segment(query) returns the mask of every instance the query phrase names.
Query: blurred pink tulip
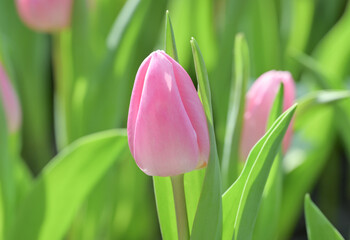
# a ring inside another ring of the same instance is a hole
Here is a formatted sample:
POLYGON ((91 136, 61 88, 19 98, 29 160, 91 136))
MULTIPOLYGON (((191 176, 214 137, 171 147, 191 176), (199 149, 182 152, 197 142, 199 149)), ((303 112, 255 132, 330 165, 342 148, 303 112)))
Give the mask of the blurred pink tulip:
POLYGON ((72 0, 16 0, 17 6, 18 11, 21 18, 26 25, 35 30, 45 32, 52 32, 63 29, 69 25, 71 16, 72 0))
POLYGON ((155 51, 143 61, 137 73, 131 98, 127 127, 129 146, 137 164, 146 174, 154 176, 173 176, 188 172, 198 168, 206 166, 209 156, 209 137, 206 119, 204 111, 194 86, 187 72, 174 60, 163 51, 155 51))
MULTIPOLYGON (((260 138, 265 134, 270 111, 279 88, 280 84, 283 83, 284 87, 284 103, 283 110, 285 110, 292 106, 295 98, 295 87, 293 79, 289 72, 279 71, 270 71, 261 75, 254 83, 248 92, 246 98, 246 104, 243 127, 241 145, 240 147, 241 151, 241 158, 245 160, 253 146, 257 143, 260 138)), ((292 122, 288 128, 283 141, 283 150, 286 152, 290 144, 292 136, 292 122)))
POLYGON ((21 111, 19 103, 18 98, 3 68, 0 63, 0 92, 2 97, 1 98, 3 105, 4 111, 6 116, 9 132, 13 133, 17 131, 20 127, 21 123, 21 111))

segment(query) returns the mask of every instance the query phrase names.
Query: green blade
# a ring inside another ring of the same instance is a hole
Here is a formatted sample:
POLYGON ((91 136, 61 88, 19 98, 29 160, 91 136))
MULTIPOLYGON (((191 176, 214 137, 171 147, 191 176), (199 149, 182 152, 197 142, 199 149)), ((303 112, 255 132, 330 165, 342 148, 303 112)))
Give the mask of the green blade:
POLYGON ((219 163, 216 144, 212 112, 211 96, 208 76, 204 61, 198 45, 194 38, 192 38, 191 43, 196 72, 199 89, 199 95, 203 105, 207 120, 209 130, 210 146, 210 152, 209 161, 205 176, 201 194, 198 205, 192 229, 191 239, 221 239, 222 231, 222 220, 221 179, 219 163))
POLYGON ((237 177, 238 173, 239 153, 239 149, 241 137, 241 131, 243 123, 243 119, 245 108, 245 97, 248 79, 249 79, 249 55, 248 46, 243 34, 237 34, 235 42, 235 50, 234 54, 235 58, 234 64, 235 74, 233 83, 231 84, 229 104, 228 115, 226 125, 226 129, 221 170, 222 170, 224 189, 227 189, 234 181, 237 177))
POLYGON ((255 220, 265 184, 275 157, 280 148, 281 143, 296 108, 296 104, 278 118, 273 125, 260 141, 254 146, 249 155, 244 168, 241 174, 237 180, 223 195, 224 230, 223 239, 229 239, 250 239, 253 231, 255 220))
POLYGON ((165 40, 165 50, 167 54, 177 61, 179 61, 176 47, 175 38, 172 26, 171 21, 169 14, 169 12, 167 9, 166 14, 166 21, 165 40))
MULTIPOLYGON (((265 240, 276 239, 277 235, 277 230, 280 208, 281 204, 282 186, 282 181, 283 171, 281 162, 282 158, 281 150, 277 154, 270 171, 264 190, 259 210, 256 221, 256 225, 254 229, 253 239, 261 240, 265 240)), ((276 119, 281 115, 283 111, 284 90, 284 86, 281 82, 279 89, 277 93, 272 107, 270 111, 268 120, 267 129, 271 127, 276 119)))
POLYGON ((329 221, 312 201, 308 193, 305 197, 304 208, 305 206, 305 214, 307 230, 308 238, 310 240, 344 240, 344 239, 341 235, 329 221))

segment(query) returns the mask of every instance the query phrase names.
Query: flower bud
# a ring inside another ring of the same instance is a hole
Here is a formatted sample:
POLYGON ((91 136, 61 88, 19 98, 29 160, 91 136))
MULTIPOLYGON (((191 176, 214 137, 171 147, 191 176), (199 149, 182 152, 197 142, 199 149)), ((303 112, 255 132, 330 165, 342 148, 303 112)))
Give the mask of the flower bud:
MULTIPOLYGON (((246 95, 246 104, 240 150, 241 148, 241 158, 246 159, 251 149, 265 133, 267 129, 267 123, 272 106, 280 85, 282 83, 284 87, 284 96, 283 111, 292 106, 295 98, 295 87, 293 79, 289 72, 281 71, 270 71, 261 75, 254 83, 246 95)), ((283 151, 286 152, 290 144, 292 136, 292 122, 288 128, 282 143, 283 151)))
POLYGON ((8 128, 11 133, 18 131, 21 125, 21 111, 19 103, 18 98, 13 87, 10 82, 0 62, 0 89, 1 101, 7 121, 8 128))
POLYGON ((155 51, 143 61, 137 73, 132 93, 129 111, 127 130, 128 130, 128 141, 131 152, 137 164, 146 174, 154 176, 173 176, 181 174, 206 166, 209 156, 209 137, 206 119, 203 108, 191 79, 185 70, 174 60, 163 51, 155 51))
POLYGON ((69 25, 71 16, 72 0, 16 0, 18 12, 23 22, 29 27, 38 31, 47 32, 52 32, 63 29, 69 25))

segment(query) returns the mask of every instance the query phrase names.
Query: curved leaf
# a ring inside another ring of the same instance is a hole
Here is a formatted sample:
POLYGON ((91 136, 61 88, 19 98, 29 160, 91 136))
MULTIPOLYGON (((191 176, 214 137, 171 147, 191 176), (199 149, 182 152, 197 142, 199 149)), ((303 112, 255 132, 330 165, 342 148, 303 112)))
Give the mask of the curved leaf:
POLYGON ((197 43, 193 37, 191 41, 192 50, 199 89, 199 95, 203 105, 207 120, 209 130, 210 146, 210 153, 208 166, 206 172, 200 197, 192 229, 191 239, 221 239, 222 231, 222 220, 221 177, 214 128, 212 110, 211 96, 208 76, 204 60, 197 43))
POLYGON ((81 138, 66 148, 49 163, 44 169, 42 173, 35 182, 32 188, 24 199, 20 207, 11 232, 10 239, 25 239, 30 240, 43 239, 62 239, 68 227, 80 205, 82 204, 88 194, 113 163, 128 151, 126 135, 124 131, 112 130, 81 138))
POLYGON ((330 240, 328 239, 337 240, 344 240, 344 239, 341 235, 333 226, 329 221, 312 201, 308 193, 305 197, 305 203, 304 201, 305 210, 305 214, 307 230, 308 238, 310 240, 330 240))
POLYGON ((278 118, 270 129, 258 143, 254 146, 249 155, 244 168, 241 174, 237 180, 223 195, 223 214, 224 228, 223 239, 231 239, 234 233, 234 239, 250 239, 253 231, 254 225, 263 191, 274 159, 280 147, 281 142, 294 113, 296 106, 295 104, 278 118))

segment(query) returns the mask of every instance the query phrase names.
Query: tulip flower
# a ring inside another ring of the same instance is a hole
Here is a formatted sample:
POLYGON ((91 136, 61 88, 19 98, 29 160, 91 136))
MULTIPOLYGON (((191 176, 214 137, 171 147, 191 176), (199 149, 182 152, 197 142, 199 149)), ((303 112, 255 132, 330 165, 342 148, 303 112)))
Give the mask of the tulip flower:
POLYGON ((206 166, 209 156, 209 137, 206 119, 203 108, 191 79, 185 70, 173 59, 163 51, 155 51, 146 58, 138 69, 132 93, 129 111, 127 130, 128 130, 128 141, 131 152, 137 164, 146 174, 154 176, 175 176, 181 174, 206 166))
POLYGON ((29 27, 38 31, 45 32, 52 32, 63 29, 69 25, 71 16, 72 0, 16 0, 18 12, 23 22, 29 27))
MULTIPOLYGON (((246 106, 245 110, 241 144, 240 148, 241 150, 241 158, 246 159, 251 149, 265 133, 267 129, 267 123, 272 106, 280 85, 282 83, 284 87, 284 101, 283 110, 285 110, 292 106, 295 98, 295 87, 293 79, 289 72, 279 71, 270 71, 261 75, 254 83, 246 95, 246 106)), ((292 122, 288 128, 282 143, 284 152, 286 152, 290 144, 292 135, 292 122)))
POLYGON ((13 87, 10 82, 3 68, 0 63, 0 90, 1 100, 7 121, 8 128, 11 133, 15 132, 20 128, 21 122, 21 111, 19 103, 18 98, 13 87))

